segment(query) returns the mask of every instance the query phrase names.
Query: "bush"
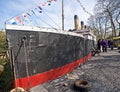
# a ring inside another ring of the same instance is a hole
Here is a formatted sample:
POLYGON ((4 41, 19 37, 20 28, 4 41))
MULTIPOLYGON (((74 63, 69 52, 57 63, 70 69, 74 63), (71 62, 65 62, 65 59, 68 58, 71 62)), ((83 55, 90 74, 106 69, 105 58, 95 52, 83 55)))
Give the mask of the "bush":
POLYGON ((4 64, 4 71, 0 77, 0 89, 4 92, 8 92, 8 90, 10 90, 12 86, 13 81, 12 76, 11 68, 10 67, 10 63, 8 59, 7 58, 3 61, 7 63, 4 64))
POLYGON ((5 32, 1 31, 0 32, 0 52, 4 52, 8 47, 6 39, 6 35, 5 32))
MULTIPOLYGON (((12 81, 12 72, 10 66, 9 58, 8 57, 2 58, 0 56, 0 64, 4 66, 4 70, 1 76, 0 77, 0 92, 2 90, 4 92, 8 92, 8 91, 11 87, 13 79, 12 81)), ((8 48, 7 42, 6 39, 6 33, 2 31, 0 31, 0 53, 1 53, 5 52, 8 48)))

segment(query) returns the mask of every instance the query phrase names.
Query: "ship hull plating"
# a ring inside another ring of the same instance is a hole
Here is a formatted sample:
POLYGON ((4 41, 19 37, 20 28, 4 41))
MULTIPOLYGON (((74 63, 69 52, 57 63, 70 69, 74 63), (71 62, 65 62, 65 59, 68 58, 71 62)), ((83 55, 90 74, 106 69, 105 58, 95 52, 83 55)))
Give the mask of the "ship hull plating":
POLYGON ((14 75, 16 76, 15 81, 15 86, 24 88, 25 89, 32 88, 38 85, 48 81, 59 77, 71 71, 89 58, 91 57, 91 49, 94 45, 94 41, 92 40, 86 39, 82 37, 66 34, 57 33, 47 32, 32 31, 16 30, 6 30, 7 32, 7 40, 8 40, 10 56, 11 66, 14 71, 14 75))

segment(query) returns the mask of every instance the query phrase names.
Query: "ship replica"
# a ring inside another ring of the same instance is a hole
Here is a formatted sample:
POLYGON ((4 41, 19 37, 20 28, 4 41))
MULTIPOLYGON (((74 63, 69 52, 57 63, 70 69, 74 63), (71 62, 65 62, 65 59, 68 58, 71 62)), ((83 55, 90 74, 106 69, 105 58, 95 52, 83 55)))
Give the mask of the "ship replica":
MULTIPOLYGON (((81 22, 81 27, 78 26, 79 22, 78 17, 76 14, 74 17, 75 28, 73 30, 69 30, 67 31, 54 29, 50 28, 34 27, 28 26, 24 26, 12 25, 6 24, 6 31, 9 48, 9 52, 11 67, 13 72, 14 80, 15 87, 20 87, 25 89, 26 90, 37 88, 43 83, 47 82, 47 81, 55 79, 66 74, 70 72, 76 67, 90 58, 91 58, 91 51, 95 44, 96 38, 91 32, 91 31, 84 27, 83 22, 81 22)), ((34 92, 34 91, 35 90, 31 91, 34 92)))

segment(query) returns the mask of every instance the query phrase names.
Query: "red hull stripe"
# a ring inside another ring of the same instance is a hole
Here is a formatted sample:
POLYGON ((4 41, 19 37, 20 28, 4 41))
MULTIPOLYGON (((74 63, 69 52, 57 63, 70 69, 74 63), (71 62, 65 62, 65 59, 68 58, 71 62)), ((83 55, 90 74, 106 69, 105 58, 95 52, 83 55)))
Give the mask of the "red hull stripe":
POLYGON ((61 76, 66 74, 67 73, 71 71, 76 67, 78 66, 85 61, 90 58, 91 58, 91 53, 89 54, 88 55, 84 57, 79 59, 79 60, 76 61, 61 67, 57 68, 56 69, 45 72, 31 76, 29 76, 30 87, 28 85, 28 77, 20 78, 15 80, 16 87, 21 87, 25 89, 26 91, 28 88, 32 88, 33 87, 48 81, 48 80, 52 80, 57 78, 61 76))

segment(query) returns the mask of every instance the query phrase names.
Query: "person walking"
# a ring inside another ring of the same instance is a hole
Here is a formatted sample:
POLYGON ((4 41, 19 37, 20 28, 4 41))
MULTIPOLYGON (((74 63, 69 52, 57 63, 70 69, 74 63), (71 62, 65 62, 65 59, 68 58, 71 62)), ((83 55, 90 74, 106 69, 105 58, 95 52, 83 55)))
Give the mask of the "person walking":
POLYGON ((110 40, 110 45, 112 51, 113 49, 113 40, 110 40))
POLYGON ((110 40, 108 40, 108 48, 110 48, 110 40))
POLYGON ((102 49, 103 52, 107 52, 107 43, 105 39, 102 39, 101 43, 102 49))
POLYGON ((97 49, 101 51, 101 39, 99 39, 97 43, 97 49))

